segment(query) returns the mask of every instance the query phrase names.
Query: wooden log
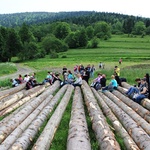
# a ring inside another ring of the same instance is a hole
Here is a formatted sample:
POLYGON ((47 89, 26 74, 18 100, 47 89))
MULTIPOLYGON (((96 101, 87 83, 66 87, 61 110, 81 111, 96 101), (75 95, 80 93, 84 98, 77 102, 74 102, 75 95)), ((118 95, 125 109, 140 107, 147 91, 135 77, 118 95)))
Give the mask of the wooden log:
POLYGON ((150 134, 150 124, 146 121, 145 120, 144 118, 143 118, 139 115, 132 109, 124 103, 110 92, 108 91, 104 92, 104 94, 108 97, 115 103, 123 110, 131 117, 132 117, 132 119, 136 121, 138 124, 138 125, 142 127, 149 136, 150 134))
POLYGON ((22 83, 24 84, 20 84, 19 86, 12 88, 2 91, 0 91, 0 100, 5 97, 15 93, 25 88, 26 84, 27 83, 22 83))
POLYGON ((109 127, 103 114, 90 88, 88 84, 84 81, 83 82, 82 89, 84 96, 85 102, 88 109, 89 113, 92 123, 92 127, 94 131, 101 150, 111 149, 112 150, 119 150, 120 148, 120 147, 114 136, 114 134, 109 127))
POLYGON ((119 134, 123 140, 126 147, 125 146, 126 150, 140 150, 136 144, 125 129, 114 114, 113 113, 111 110, 102 98, 94 88, 92 88, 92 90, 99 103, 99 104, 102 108, 102 110, 105 115, 106 116, 108 117, 112 124, 116 132, 119 133, 119 134))
POLYGON ((47 118, 50 113, 51 113, 55 106, 59 101, 59 100, 66 90, 67 89, 67 85, 66 85, 62 87, 52 99, 47 105, 40 113, 36 118, 35 120, 31 122, 31 123, 25 131, 20 126, 19 128, 23 130, 23 134, 14 142, 14 138, 18 137, 18 132, 13 133, 7 137, 3 143, 2 142, 3 147, 2 147, 4 150, 11 146, 10 150, 11 149, 15 149, 14 148, 17 150, 18 149, 27 149, 29 147, 32 140, 37 134, 37 133, 44 121, 46 121, 47 118), (13 139, 13 142, 9 140, 13 139), (7 143, 6 141, 7 139, 7 143))
POLYGON ((7 150, 17 139, 29 125, 32 121, 33 123, 33 121, 42 110, 51 100, 53 96, 51 95, 50 95, 44 100, 43 101, 30 115, 19 125, 17 127, 2 143, 1 142, 0 149, 7 150))
POLYGON ((36 107, 49 95, 54 92, 59 88, 60 84, 61 83, 55 82, 53 85, 46 89, 46 91, 45 91, 39 96, 29 105, 22 110, 9 120, 4 126, 0 127, 0 143, 2 143, 7 136, 23 121, 29 114, 33 112, 36 107))
MULTIPOLYGON (((145 98, 141 101, 141 105, 150 111, 150 99, 146 98, 145 98)), ((118 89, 121 93, 125 94, 125 92, 130 88, 128 87, 132 87, 130 85, 126 83, 125 86, 126 87, 128 88, 123 88, 119 87, 118 89)), ((124 84, 123 85, 124 87, 124 84)))
POLYGON ((30 105, 30 102, 34 101, 35 98, 33 98, 29 101, 28 102, 28 103, 23 104, 23 105, 11 113, 5 117, 0 121, 0 126, 2 126, 7 123, 8 119, 9 120, 15 115, 22 109, 28 105, 30 105))
POLYGON ((111 109, 115 115, 123 125, 125 129, 126 129, 129 134, 133 139, 140 149, 149 150, 150 148, 150 138, 148 134, 141 128, 137 122, 136 122, 125 112, 116 104, 106 96, 103 93, 99 92, 100 96, 107 104, 111 109))
POLYGON ((12 104, 19 100, 20 99, 24 96, 24 91, 26 90, 21 90, 23 91, 20 91, 12 95, 8 95, 10 96, 4 97, 4 98, 0 100, 0 111, 12 104))
POLYGON ((3 116, 9 113, 15 109, 19 107, 28 101, 32 99, 32 98, 37 96, 42 93, 45 89, 45 87, 43 86, 38 87, 40 86, 36 87, 30 90, 24 92, 24 95, 28 95, 27 96, 19 100, 13 104, 6 108, 0 112, 0 116, 3 116))
MULTIPOLYGON (((22 109, 28 105, 30 105, 31 102, 32 104, 32 100, 33 102, 36 97, 30 96, 32 97, 34 98, 32 98, 27 102, 29 103, 26 103, 22 104, 19 108, 17 105, 18 108, 10 114, 8 115, 0 121, 0 126, 4 125, 8 120, 12 118, 12 116, 14 116, 16 114, 22 109)), ((27 95, 31 95, 32 93, 36 93, 35 89, 38 88, 36 87, 33 89, 31 89, 27 91, 27 95), (34 90, 33 91, 33 92, 30 91, 34 90)), ((36 96, 37 96, 42 93, 44 88, 43 87, 43 86, 40 86, 40 88, 38 87, 40 90, 38 92, 36 96)), ((44 86, 46 87, 50 86, 49 82, 48 84, 47 82, 44 86)), ((4 108, 5 111, 3 112, 7 111, 10 112, 8 111, 10 107, 5 110, 4 108)), ((14 104, 13 106, 11 105, 13 107, 15 105, 17 104, 14 104)))
POLYGON ((52 140, 57 129, 61 120, 63 114, 67 106, 72 94, 73 90, 74 89, 72 85, 68 85, 68 88, 65 94, 60 103, 51 117, 47 124, 42 133, 33 147, 32 150, 48 150, 50 147, 50 143, 51 145, 52 140))
POLYGON ((131 108, 136 112, 143 118, 150 123, 150 111, 149 111, 137 103, 133 101, 116 90, 115 90, 111 93, 113 94, 120 100, 130 107, 131 108))
POLYGON ((75 92, 74 94, 72 108, 71 117, 69 125, 69 130, 67 142, 67 150, 78 150, 76 149, 85 150, 91 150, 91 147, 89 135, 87 125, 84 109, 83 103, 83 99, 81 93, 81 91, 79 87, 77 87, 75 88, 75 92))
POLYGON ((121 82, 121 86, 127 89, 128 89, 132 86, 130 85, 126 82, 121 82))

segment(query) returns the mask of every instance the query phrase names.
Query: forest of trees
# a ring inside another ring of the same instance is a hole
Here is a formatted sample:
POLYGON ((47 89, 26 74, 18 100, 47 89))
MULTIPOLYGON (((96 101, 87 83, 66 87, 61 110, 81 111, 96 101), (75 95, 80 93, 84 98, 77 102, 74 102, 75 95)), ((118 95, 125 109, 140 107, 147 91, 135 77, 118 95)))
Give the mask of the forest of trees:
POLYGON ((45 57, 45 55, 50 55, 51 59, 52 58, 58 57, 58 52, 62 52, 72 48, 78 48, 82 47, 87 48, 96 48, 99 42, 99 39, 104 40, 108 40, 112 34, 127 34, 130 36, 135 35, 139 35, 143 37, 150 34, 150 18, 144 18, 112 13, 85 12, 80 12, 68 12, 52 13, 44 12, 26 13, 8 14, 0 15, 0 60, 4 62, 11 61, 11 58, 17 56, 21 61, 45 57))

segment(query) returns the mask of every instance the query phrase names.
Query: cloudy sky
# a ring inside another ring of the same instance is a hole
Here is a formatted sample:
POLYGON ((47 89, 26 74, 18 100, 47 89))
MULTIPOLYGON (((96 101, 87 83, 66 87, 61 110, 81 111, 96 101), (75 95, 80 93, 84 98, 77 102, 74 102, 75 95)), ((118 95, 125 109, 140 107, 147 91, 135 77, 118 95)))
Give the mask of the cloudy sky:
POLYGON ((150 11, 149 4, 149 0, 0 0, 0 14, 14 13, 23 12, 34 12, 38 11, 51 12, 71 11, 89 11, 108 12, 113 12, 123 14, 132 15, 136 16, 149 17, 150 19, 150 11))

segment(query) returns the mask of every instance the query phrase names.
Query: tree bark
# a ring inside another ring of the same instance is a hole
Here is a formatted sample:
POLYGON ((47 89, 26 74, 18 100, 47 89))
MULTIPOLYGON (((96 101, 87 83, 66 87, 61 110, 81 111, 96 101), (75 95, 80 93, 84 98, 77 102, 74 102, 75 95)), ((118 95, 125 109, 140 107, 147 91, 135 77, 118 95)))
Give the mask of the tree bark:
POLYGON ((24 96, 24 91, 26 90, 23 90, 18 92, 13 94, 14 95, 10 95, 6 97, 4 97, 4 98, 0 100, 0 111, 14 103, 19 100, 24 96))
POLYGON ((111 93, 114 94, 118 99, 119 97, 119 101, 120 100, 130 107, 136 112, 143 118, 146 119, 150 124, 150 111, 149 111, 137 103, 133 101, 129 98, 125 96, 116 90, 115 90, 111 93))
MULTIPOLYGON (((127 113, 129 112, 124 111, 118 106, 120 102, 116 104, 106 96, 105 97, 106 93, 107 93, 108 96, 110 92, 103 92, 105 93, 105 95, 100 92, 99 91, 100 96, 104 99, 108 106, 110 107, 113 112, 123 125, 129 134, 133 139, 140 149, 142 149, 146 150, 150 149, 150 139, 149 135, 144 131, 146 130, 143 130, 139 124, 138 120, 136 123, 127 113)), ((137 114, 134 111, 133 115, 137 114)), ((128 111, 133 111, 130 109, 128 109, 128 111)))
POLYGON ((51 93, 55 92, 58 88, 60 85, 60 83, 55 82, 53 85, 46 89, 46 91, 45 91, 32 102, 31 105, 28 105, 13 117, 3 126, 0 127, 0 142, 1 144, 3 140, 18 126, 29 114, 33 112, 36 107, 48 96, 52 94, 51 93))
POLYGON ((37 116, 48 103, 52 99, 52 95, 50 95, 44 100, 43 101, 30 115, 19 125, 17 127, 2 143, 1 142, 0 149, 7 150, 15 141, 29 125, 37 116))
POLYGON ((149 136, 150 134, 150 124, 146 121, 144 120, 146 119, 144 119, 140 116, 132 109, 124 103, 110 92, 108 91, 104 92, 104 94, 108 97, 117 105, 124 111, 134 120, 138 123, 138 125, 142 127, 145 131, 145 133, 146 131, 149 136))
POLYGON ((79 87, 76 87, 73 99, 72 109, 70 122, 69 125, 69 130, 67 144, 67 150, 79 150, 77 149, 84 150, 91 150, 91 147, 89 135, 87 125, 84 109, 83 103, 83 99, 81 93, 81 91, 79 87))
POLYGON ((101 150, 110 150, 108 149, 115 150, 119 150, 120 148, 120 147, 114 136, 114 134, 109 127, 103 114, 99 107, 97 102, 88 84, 84 81, 83 82, 82 88, 86 105, 88 109, 89 113, 92 123, 92 127, 94 131, 101 150))
POLYGON ((34 97, 35 97, 42 93, 45 89, 45 87, 43 86, 39 86, 41 87, 36 87, 30 90, 24 92, 24 95, 28 95, 26 97, 22 98, 23 99, 16 101, 18 102, 15 102, 11 105, 0 112, 0 116, 1 116, 5 115, 9 113, 15 109, 22 105, 33 98, 34 97))
POLYGON ((33 147, 32 150, 48 150, 50 147, 50 143, 51 145, 52 140, 57 129, 61 120, 63 114, 67 106, 72 94, 73 90, 74 89, 72 85, 68 85, 68 88, 65 94, 60 103, 51 117, 47 124, 42 133, 33 147))
POLYGON ((113 125, 113 127, 115 128, 115 132, 116 130, 122 138, 126 147, 127 150, 140 150, 136 144, 125 129, 114 114, 113 113, 111 110, 102 98, 94 88, 92 88, 92 90, 99 103, 102 108, 102 110, 105 115, 106 116, 107 116, 113 125))
MULTIPOLYGON (((16 142, 10 145, 9 146, 11 146, 10 150, 11 149, 28 149, 29 145, 30 146, 32 139, 37 135, 38 131, 43 123, 45 122, 48 117, 48 116, 53 110, 55 106, 58 102, 62 95, 63 95, 67 88, 66 84, 65 86, 62 87, 52 99, 47 105, 47 106, 43 108, 43 109, 37 117, 31 122, 30 120, 30 125, 28 127, 24 132, 23 130, 23 134, 16 140, 16 142)), ((4 141, 5 143, 4 144, 2 143, 5 147, 6 149, 8 146, 8 145, 7 145, 10 142, 7 139, 4 141), (5 142, 6 140, 8 141, 6 142, 5 142)), ((19 134, 16 132, 17 135, 14 134, 13 136, 15 136, 14 138, 19 134)), ((12 137, 8 137, 10 141, 11 138, 12 137)))
MULTIPOLYGON (((150 99, 146 98, 145 98, 141 101, 141 105, 150 111, 150 99)), ((125 82, 121 84, 123 85, 122 86, 128 90, 128 89, 132 86, 125 82)), ((127 92, 125 91, 127 90, 119 88, 119 91, 123 93, 127 92)))
POLYGON ((22 83, 24 84, 20 84, 19 86, 12 88, 2 91, 0 91, 0 100, 5 97, 11 94, 13 94, 19 91, 20 91, 25 88, 26 84, 27 83, 22 83))

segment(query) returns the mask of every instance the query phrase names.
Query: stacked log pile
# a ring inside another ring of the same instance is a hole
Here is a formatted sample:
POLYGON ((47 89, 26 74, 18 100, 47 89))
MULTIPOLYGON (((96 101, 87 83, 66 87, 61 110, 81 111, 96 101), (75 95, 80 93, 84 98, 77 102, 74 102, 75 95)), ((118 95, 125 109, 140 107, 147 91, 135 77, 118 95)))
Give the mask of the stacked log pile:
POLYGON ((60 123, 69 101, 72 101, 72 108, 70 122, 68 125, 68 136, 65 149, 70 150, 76 150, 80 149, 85 150, 91 150, 92 148, 88 125, 87 126, 86 115, 90 116, 93 131, 100 149, 111 150, 119 150, 121 148, 115 136, 117 132, 121 137, 127 150, 150 150, 150 114, 149 99, 144 99, 141 105, 137 104, 125 95, 125 91, 131 86, 126 83, 122 83, 122 87, 117 88, 119 89, 111 92, 105 91, 106 92, 97 91, 89 86, 86 82, 83 81, 83 86, 74 88, 72 85, 65 85, 60 88, 60 82, 56 81, 53 85, 49 86, 40 85, 30 90, 25 90, 24 85, 14 88, 0 91, 0 115, 2 119, 0 122, 0 150, 23 150, 27 149, 40 150, 46 150, 50 148, 60 123), (36 137, 39 130, 46 121, 46 124, 43 130, 38 137, 36 137), (106 117, 110 119, 111 124, 108 124, 106 117), (89 111, 85 113, 85 107, 89 111))

